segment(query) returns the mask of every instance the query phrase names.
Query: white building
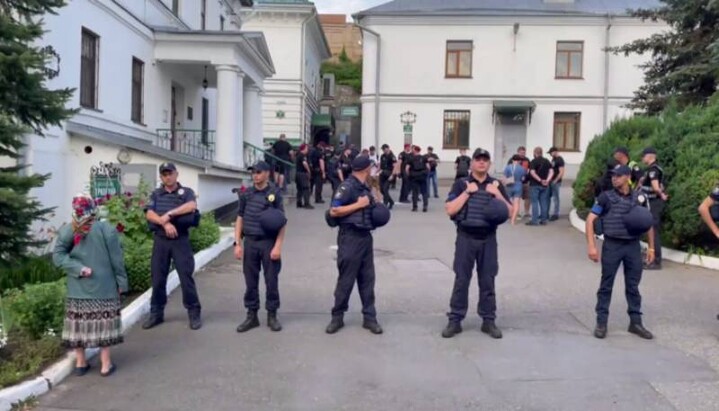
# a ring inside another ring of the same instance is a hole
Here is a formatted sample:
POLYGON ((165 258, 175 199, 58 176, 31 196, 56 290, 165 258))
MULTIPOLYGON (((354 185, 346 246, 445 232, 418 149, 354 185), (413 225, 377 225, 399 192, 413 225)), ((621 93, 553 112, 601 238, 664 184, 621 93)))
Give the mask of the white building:
POLYGON ((527 146, 529 154, 536 145, 546 150, 556 145, 565 159, 569 176, 575 175, 588 143, 610 125, 613 119, 633 114, 624 108, 643 81, 643 75, 638 66, 646 57, 616 55, 605 52, 606 46, 618 46, 666 29, 666 25, 627 17, 627 9, 655 7, 660 3, 656 0, 396 0, 354 15, 357 23, 364 27, 363 110, 363 146, 389 144, 398 151, 406 141, 423 147, 433 146, 444 163, 440 169, 440 176, 450 177, 459 147, 482 147, 493 153, 497 170, 503 166, 520 145, 527 146), (410 134, 404 134, 400 115, 407 112, 417 115, 410 134))
POLYGON ((274 73, 273 64, 262 33, 240 31, 240 8, 253 5, 250 0, 73 0, 55 16, 45 16, 47 34, 41 43, 53 46, 59 55, 59 76, 47 83, 50 89, 69 87, 77 89, 68 106, 80 109, 61 129, 51 129, 45 138, 30 136, 25 161, 31 165, 31 172, 53 174, 45 187, 35 193, 44 206, 58 206, 54 225, 68 220, 71 195, 87 188, 91 178, 91 168, 101 163, 116 163, 122 171, 122 182, 125 190, 138 186, 141 175, 152 185, 157 183, 158 165, 169 160, 178 166, 181 183, 196 190, 200 209, 208 211, 231 205, 237 198, 230 190, 241 185, 243 177, 247 178, 245 159, 253 157, 252 150, 245 147, 245 142, 261 145, 262 127, 260 94, 266 78, 274 73))
POLYGON ((276 74, 265 82, 265 91, 262 98, 265 142, 269 143, 277 139, 280 134, 285 134, 290 142, 297 144, 301 142, 312 142, 312 126, 322 126, 326 116, 318 116, 322 84, 320 70, 322 62, 332 56, 314 4, 306 0, 257 0, 253 8, 243 12, 243 29, 263 32, 274 60, 276 74))

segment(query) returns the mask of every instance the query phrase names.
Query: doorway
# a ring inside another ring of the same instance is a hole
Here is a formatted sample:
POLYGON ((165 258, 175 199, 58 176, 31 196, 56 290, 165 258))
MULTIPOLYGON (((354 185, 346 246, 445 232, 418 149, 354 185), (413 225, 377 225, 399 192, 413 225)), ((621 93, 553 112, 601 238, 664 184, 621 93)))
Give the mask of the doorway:
POLYGON ((520 146, 526 146, 527 124, 527 115, 522 112, 517 114, 497 114, 496 118, 495 133, 495 172, 502 173, 504 168, 520 146))
POLYGON ((183 132, 182 128, 183 121, 182 110, 184 106, 184 89, 180 86, 173 83, 171 87, 170 127, 171 133, 171 147, 172 151, 181 151, 183 137, 179 135, 183 132))

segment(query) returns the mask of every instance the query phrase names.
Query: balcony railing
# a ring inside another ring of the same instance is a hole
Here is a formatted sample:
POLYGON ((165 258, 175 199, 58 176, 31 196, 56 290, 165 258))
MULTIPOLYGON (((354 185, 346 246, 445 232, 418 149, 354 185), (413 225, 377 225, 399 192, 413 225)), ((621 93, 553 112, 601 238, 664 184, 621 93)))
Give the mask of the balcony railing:
POLYGON ((215 130, 177 129, 157 129, 155 145, 164 149, 172 151, 199 159, 209 161, 213 161, 215 157, 215 130))
POLYGON ((294 163, 283 160, 271 153, 259 147, 247 142, 244 142, 244 155, 243 157, 245 166, 249 167, 255 164, 259 161, 265 161, 272 166, 283 164, 286 171, 286 178, 285 182, 287 186, 287 191, 291 197, 295 195, 295 184, 292 183, 295 181, 295 173, 296 167, 294 163))

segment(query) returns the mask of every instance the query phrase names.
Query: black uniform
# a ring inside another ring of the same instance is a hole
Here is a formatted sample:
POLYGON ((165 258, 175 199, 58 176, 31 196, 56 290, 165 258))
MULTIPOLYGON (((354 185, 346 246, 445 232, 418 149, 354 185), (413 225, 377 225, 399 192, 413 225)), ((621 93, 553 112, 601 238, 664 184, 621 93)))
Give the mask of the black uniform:
POLYGON ((323 185, 324 181, 322 175, 322 170, 321 163, 324 163, 324 151, 320 148, 315 148, 310 152, 309 157, 309 163, 312 170, 312 185, 314 189, 316 203, 323 203, 322 194, 323 185))
POLYGON ((296 157, 296 171, 297 199, 297 207, 300 208, 309 206, 310 192, 311 188, 310 181, 310 177, 303 163, 307 161, 307 156, 299 151, 296 157))
POLYGON ((380 157, 380 186, 384 204, 390 207, 394 205, 394 201, 391 196, 389 191, 391 177, 392 177, 397 160, 394 154, 391 152, 388 154, 382 154, 380 157))
POLYGON ((406 167, 409 163, 410 158, 412 154, 404 151, 398 155, 398 159, 401 164, 401 169, 400 171, 402 179, 402 182, 400 190, 399 203, 405 203, 409 202, 408 198, 411 190, 411 183, 407 174, 406 173, 406 167))
MULTIPOLYGON (((195 267, 194 255, 189 239, 189 227, 178 224, 175 224, 179 236, 173 239, 167 238, 164 229, 158 225, 150 223, 150 227, 154 233, 154 241, 151 262, 152 289, 151 306, 151 313, 162 318, 167 300, 166 288, 168 275, 173 262, 179 276, 182 292, 183 304, 190 315, 200 315, 201 307, 193 275, 195 267)), ((192 189, 183 186, 178 183, 175 191, 169 192, 163 187, 159 188, 152 192, 146 211, 151 210, 161 216, 169 211, 189 202, 195 201, 195 195, 192 189)), ((178 217, 173 217, 173 223, 178 217)))
MULTIPOLYGON (((376 322, 375 297, 374 293, 375 275, 373 252, 373 238, 371 232, 374 228, 371 219, 371 206, 339 219, 339 224, 337 260, 339 275, 334 295, 335 301, 332 311, 332 317, 342 317, 347 310, 349 301, 355 282, 357 283, 363 308, 362 312, 366 322, 376 322)), ((349 176, 339 187, 333 198, 332 207, 339 207, 354 204, 361 196, 369 196, 371 204, 374 202, 370 188, 353 176, 349 176)))
POLYGON ((428 173, 427 162, 427 157, 417 153, 409 157, 409 169, 410 167, 409 175, 412 191, 412 197, 413 211, 417 210, 419 195, 422 194, 423 210, 426 211, 428 207, 428 194, 427 177, 428 173))
POLYGON ((259 190, 253 186, 240 196, 239 203, 238 216, 242 218, 242 234, 244 239, 243 270, 246 286, 246 291, 244 297, 244 305, 248 311, 255 312, 260 309, 260 299, 258 290, 260 269, 264 272, 266 291, 266 302, 265 306, 268 312, 273 313, 280 308, 280 297, 278 285, 278 278, 281 268, 281 260, 272 260, 270 255, 276 241, 276 234, 270 235, 263 230, 259 220, 262 212, 270 208, 275 208, 284 212, 283 202, 281 191, 270 183, 264 190, 259 190))
POLYGON ((608 321, 609 309, 614 281, 620 264, 624 266, 625 284, 625 290, 628 306, 628 313, 632 323, 641 324, 641 296, 639 290, 643 267, 642 255, 639 237, 630 234, 625 227, 623 215, 636 205, 646 206, 647 202, 643 194, 636 192, 630 192, 627 196, 615 188, 604 192, 598 197, 591 212, 601 218, 604 237, 601 256, 602 276, 597 298, 596 312, 598 325, 605 326, 608 321))
POLYGON ((351 156, 349 156, 342 154, 339 158, 339 170, 342 172, 343 180, 345 180, 351 175, 352 171, 351 165, 352 161, 351 156))
POLYGON ((663 212, 665 203, 652 187, 652 181, 657 181, 663 192, 664 188, 664 173, 661 167, 655 162, 648 167, 642 180, 641 190, 649 200, 649 207, 654 219, 654 234, 655 256, 654 265, 661 266, 662 260, 660 229, 661 223, 661 216, 663 212))
POLYGON ((333 195, 340 183, 339 174, 339 157, 331 154, 326 158, 326 167, 327 177, 330 182, 332 189, 333 195))
POLYGON ((485 321, 495 321, 496 315, 495 279, 498 272, 498 253, 496 237, 496 226, 482 224, 482 211, 481 202, 483 197, 490 196, 486 191, 486 187, 490 184, 495 185, 506 201, 510 201, 504 187, 494 178, 488 175, 482 183, 471 176, 455 181, 446 202, 452 202, 466 190, 467 183, 477 183, 479 191, 471 195, 464 207, 453 219, 457 226, 457 237, 456 241, 453 268, 456 275, 450 303, 450 311, 448 315, 450 322, 460 323, 465 317, 468 309, 468 294, 474 266, 477 264, 479 291, 478 315, 485 321))
POLYGON ((471 158, 465 155, 461 155, 456 158, 455 162, 456 166, 456 173, 455 180, 467 177, 469 173, 471 162, 471 158))

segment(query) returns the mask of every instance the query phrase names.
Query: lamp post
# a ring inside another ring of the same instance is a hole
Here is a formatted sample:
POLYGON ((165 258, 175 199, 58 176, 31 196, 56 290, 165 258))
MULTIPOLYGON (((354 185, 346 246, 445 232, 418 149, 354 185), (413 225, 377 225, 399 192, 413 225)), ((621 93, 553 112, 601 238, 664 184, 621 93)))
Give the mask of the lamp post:
POLYGON ((404 144, 412 144, 413 125, 416 121, 417 115, 409 111, 400 114, 401 123, 403 124, 404 138, 404 144))

